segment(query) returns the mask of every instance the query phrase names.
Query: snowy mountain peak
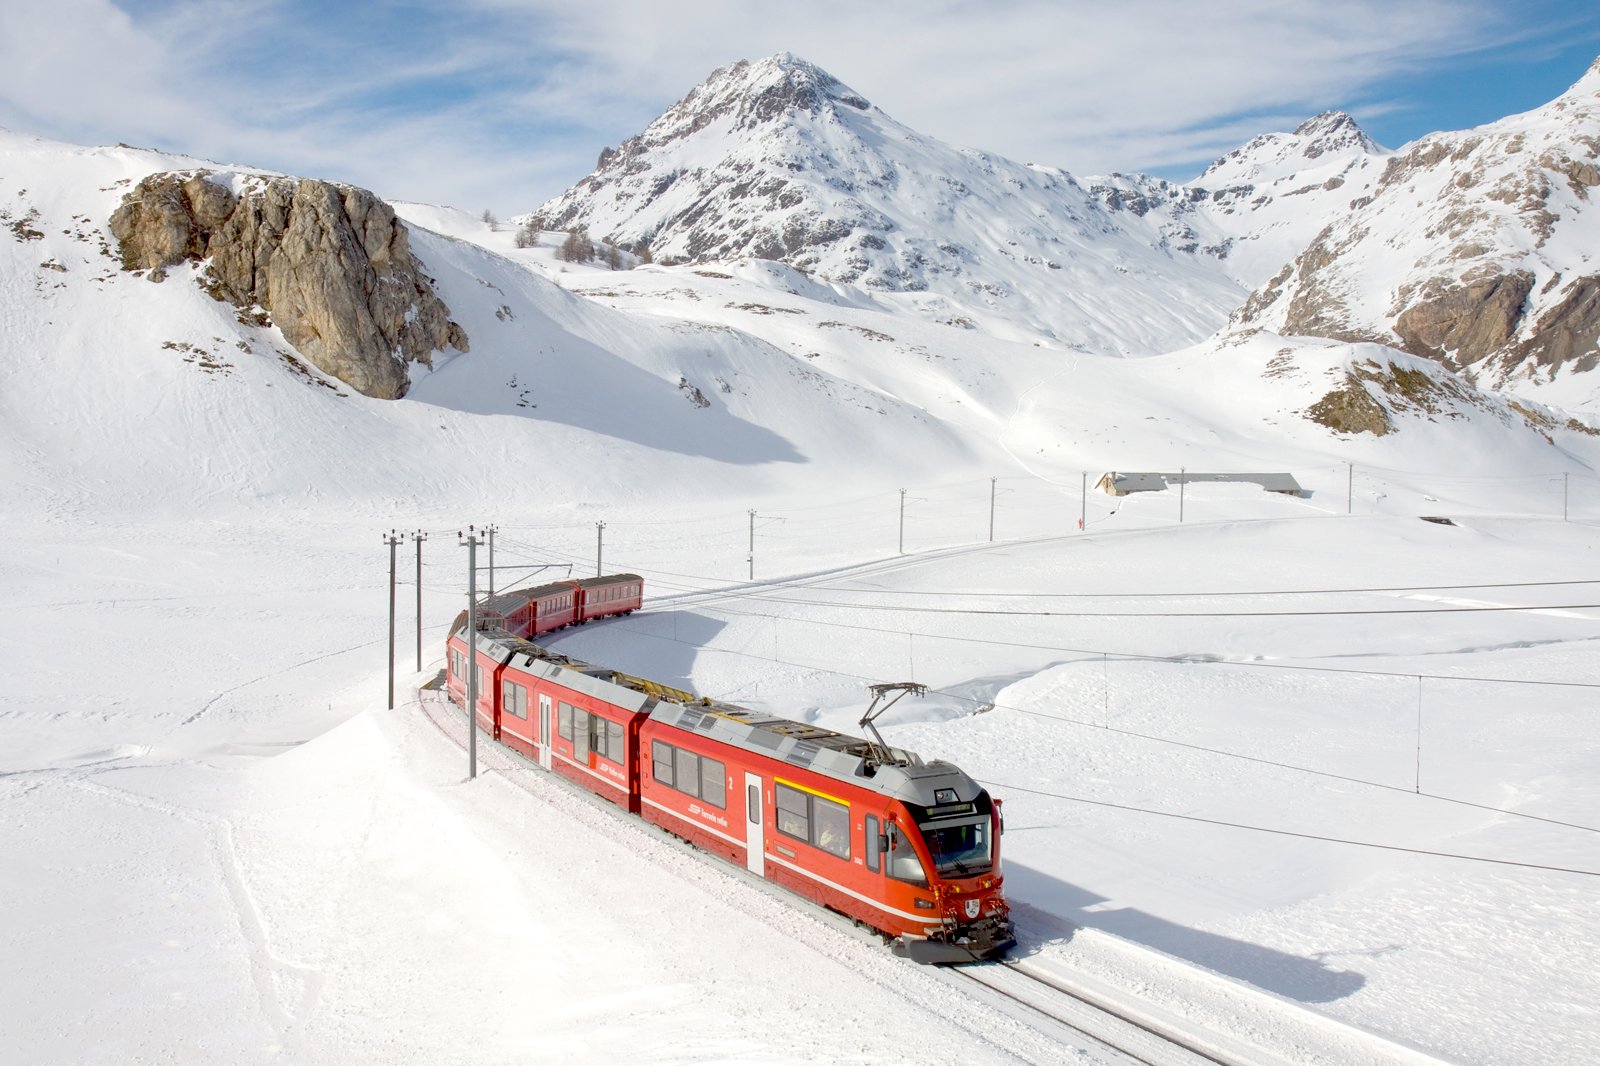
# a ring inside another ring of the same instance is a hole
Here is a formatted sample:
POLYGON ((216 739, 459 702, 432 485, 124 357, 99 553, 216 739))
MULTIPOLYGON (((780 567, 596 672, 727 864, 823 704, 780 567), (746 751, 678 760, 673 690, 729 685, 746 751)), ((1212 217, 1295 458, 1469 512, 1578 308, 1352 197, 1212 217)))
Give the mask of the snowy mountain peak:
POLYGON ((720 68, 638 135, 603 153, 594 172, 526 218, 549 230, 587 229, 594 237, 637 250, 646 245, 659 265, 758 258, 781 261, 830 283, 855 286, 860 293, 896 294, 934 320, 966 328, 995 328, 1009 336, 1113 354, 1172 347, 1200 339, 1244 293, 1217 265, 1224 238, 1192 227, 1195 197, 1182 188, 1149 179, 1117 179, 1088 190, 1070 175, 942 143, 904 126, 823 70, 789 53, 720 68), (1186 293, 1184 300, 1155 299, 1157 277, 1186 293), (1105 315, 1108 300, 1119 314, 1105 315))
POLYGON ((1415 141, 1389 160, 1379 181, 1314 240, 1285 272, 1251 297, 1235 321, 1295 335, 1378 341, 1461 368, 1490 372, 1496 384, 1548 385, 1566 371, 1589 372, 1600 364, 1600 284, 1591 253, 1600 178, 1594 147, 1600 140, 1600 68, 1597 63, 1569 91, 1542 107, 1469 130, 1432 134, 1415 141))
POLYGON ((867 100, 821 68, 789 52, 782 52, 755 62, 744 60, 717 70, 682 102, 715 109, 731 108, 743 120, 741 124, 770 121, 791 109, 817 114, 840 104, 864 111, 872 106, 867 100))
POLYGON ((1597 57, 1583 76, 1568 90, 1569 94, 1577 93, 1600 94, 1600 56, 1597 57))
POLYGON ((1365 132, 1348 113, 1341 111, 1327 111, 1313 117, 1295 129, 1294 135, 1307 141, 1302 150, 1305 158, 1314 159, 1326 154, 1353 151, 1369 154, 1381 153, 1382 149, 1365 132))
POLYGON ((693 136, 716 124, 727 134, 743 139, 766 127, 775 127, 794 121, 837 119, 840 105, 859 111, 871 110, 870 103, 823 69, 786 51, 755 62, 743 60, 717 70, 649 125, 640 136, 632 138, 615 151, 609 149, 601 154, 601 166, 615 159, 624 160, 693 136))
POLYGON ((1300 174, 1330 163, 1347 164, 1390 153, 1371 139, 1346 112, 1327 111, 1310 118, 1290 133, 1273 133, 1261 135, 1213 163, 1197 180, 1197 184, 1212 189, 1270 182, 1290 174, 1300 174))

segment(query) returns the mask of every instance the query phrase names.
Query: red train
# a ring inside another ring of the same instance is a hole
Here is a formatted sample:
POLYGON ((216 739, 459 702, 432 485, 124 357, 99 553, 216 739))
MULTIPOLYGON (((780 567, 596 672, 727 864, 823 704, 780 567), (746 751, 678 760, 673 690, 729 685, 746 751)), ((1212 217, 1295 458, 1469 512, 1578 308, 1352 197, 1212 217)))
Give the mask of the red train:
MULTIPOLYGON (((628 613, 641 606, 642 578, 626 574, 555 585, 494 598, 486 603, 473 655, 479 674, 477 720, 495 739, 655 825, 892 938, 894 949, 921 963, 955 963, 1002 956, 1015 942, 1002 888, 1000 803, 957 767, 828 730, 717 702, 564 656, 525 639, 589 618, 628 613)), ((464 613, 448 638, 447 692, 458 705, 465 706, 468 647, 464 613)))

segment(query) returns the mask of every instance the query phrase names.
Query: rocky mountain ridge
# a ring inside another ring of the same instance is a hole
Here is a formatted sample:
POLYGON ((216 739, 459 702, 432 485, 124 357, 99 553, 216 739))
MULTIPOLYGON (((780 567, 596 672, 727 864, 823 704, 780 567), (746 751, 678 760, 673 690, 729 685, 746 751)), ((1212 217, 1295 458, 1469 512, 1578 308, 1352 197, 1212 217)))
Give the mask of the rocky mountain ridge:
POLYGON ((1113 176, 1088 185, 1055 168, 1022 165, 981 151, 954 148, 911 131, 821 69, 787 53, 721 68, 636 136, 602 153, 595 172, 527 217, 546 229, 580 228, 625 247, 649 246, 657 262, 703 263, 749 257, 783 261, 825 282, 852 286, 932 319, 1104 354, 1140 354, 1192 342, 1216 327, 1244 294, 1243 285, 1217 266, 1228 234, 1213 231, 1194 210, 1194 192, 1154 178, 1113 176))
POLYGON ((602 152, 595 172, 526 218, 553 230, 578 227, 625 247, 649 246, 658 262, 704 263, 748 257, 783 261, 826 281, 898 296, 936 320, 971 324, 1105 354, 1147 354, 1191 343, 1218 327, 1249 289, 1267 280, 1355 197, 1367 192, 1386 154, 1345 114, 1320 115, 1292 134, 1261 137, 1211 168, 1215 187, 1185 186, 1139 174, 1080 179, 1058 168, 1014 163, 991 154, 944 145, 902 126, 830 74, 788 53, 719 69, 638 135, 602 152))
POLYGON ((1600 267, 1595 264, 1592 236, 1600 217, 1600 66, 1599 60, 1571 89, 1544 107, 1472 130, 1428 135, 1389 160, 1373 189, 1347 217, 1335 219, 1297 258, 1250 298, 1233 317, 1233 328, 1385 343, 1474 374, 1498 386, 1549 383, 1558 376, 1593 370, 1600 361, 1600 267))

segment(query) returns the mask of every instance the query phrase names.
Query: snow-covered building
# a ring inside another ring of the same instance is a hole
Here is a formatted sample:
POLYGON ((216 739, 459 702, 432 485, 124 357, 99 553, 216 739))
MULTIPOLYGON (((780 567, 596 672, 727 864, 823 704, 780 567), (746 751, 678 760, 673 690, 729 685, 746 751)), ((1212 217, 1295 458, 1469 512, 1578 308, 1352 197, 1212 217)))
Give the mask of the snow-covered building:
POLYGON ((1163 491, 1173 485, 1201 482, 1237 482, 1258 484, 1266 491, 1296 496, 1304 495, 1304 491, 1292 475, 1287 473, 1212 473, 1179 471, 1175 472, 1108 472, 1097 481, 1096 488, 1114 496, 1124 496, 1138 492, 1163 491))

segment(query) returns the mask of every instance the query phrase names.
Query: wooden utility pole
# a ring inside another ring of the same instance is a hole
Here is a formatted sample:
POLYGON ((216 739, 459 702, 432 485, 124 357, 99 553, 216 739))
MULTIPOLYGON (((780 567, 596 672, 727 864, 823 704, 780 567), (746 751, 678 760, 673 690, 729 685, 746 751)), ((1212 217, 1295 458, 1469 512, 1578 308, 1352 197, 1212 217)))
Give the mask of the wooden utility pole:
POLYGON ((467 699, 466 716, 468 735, 469 779, 476 779, 476 751, 478 686, 476 585, 476 549, 480 542, 474 528, 470 526, 465 536, 458 532, 458 543, 467 546, 469 551, 468 580, 467 662, 465 667, 466 673, 467 699))
POLYGON ((422 542, 427 539, 427 535, 420 529, 412 534, 412 538, 416 545, 416 669, 420 673, 422 669, 422 542))
POLYGON ((396 547, 402 538, 393 530, 384 538, 390 549, 389 590, 388 661, 388 697, 387 706, 391 711, 394 707, 395 641, 396 568, 396 547))

